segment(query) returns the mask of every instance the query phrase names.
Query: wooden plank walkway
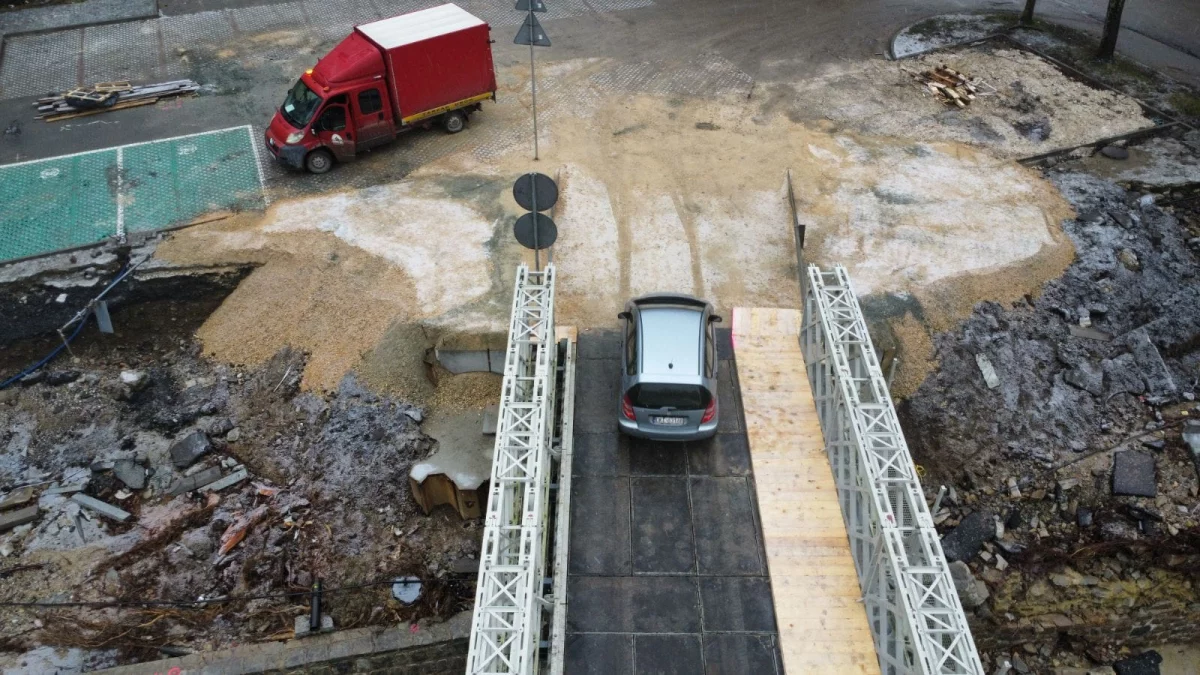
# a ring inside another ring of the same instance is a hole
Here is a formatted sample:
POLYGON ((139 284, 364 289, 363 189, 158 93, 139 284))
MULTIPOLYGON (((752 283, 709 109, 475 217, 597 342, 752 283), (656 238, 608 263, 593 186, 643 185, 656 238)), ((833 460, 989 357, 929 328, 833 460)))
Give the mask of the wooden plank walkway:
POLYGON ((733 314, 733 342, 774 604, 784 669, 790 675, 817 675, 876 674, 880 672, 842 517, 799 342, 801 311, 789 309, 735 308, 733 314))

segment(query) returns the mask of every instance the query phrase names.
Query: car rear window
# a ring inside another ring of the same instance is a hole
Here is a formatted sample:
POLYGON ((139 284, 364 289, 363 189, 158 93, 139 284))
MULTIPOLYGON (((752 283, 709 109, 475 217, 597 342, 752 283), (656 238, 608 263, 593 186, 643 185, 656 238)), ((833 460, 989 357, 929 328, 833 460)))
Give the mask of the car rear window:
POLYGON ((629 392, 630 399, 634 407, 655 409, 670 408, 681 410, 698 410, 706 408, 711 400, 711 394, 701 385, 642 383, 633 387, 629 392))

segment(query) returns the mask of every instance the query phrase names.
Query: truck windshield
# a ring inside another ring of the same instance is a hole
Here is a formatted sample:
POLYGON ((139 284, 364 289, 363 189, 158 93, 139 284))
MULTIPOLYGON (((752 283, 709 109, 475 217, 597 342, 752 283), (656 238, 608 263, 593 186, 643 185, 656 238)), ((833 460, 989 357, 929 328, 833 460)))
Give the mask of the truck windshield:
POLYGON ((296 128, 302 129, 306 127, 321 104, 322 99, 301 81, 297 81, 294 87, 290 90, 280 111, 283 117, 296 128))

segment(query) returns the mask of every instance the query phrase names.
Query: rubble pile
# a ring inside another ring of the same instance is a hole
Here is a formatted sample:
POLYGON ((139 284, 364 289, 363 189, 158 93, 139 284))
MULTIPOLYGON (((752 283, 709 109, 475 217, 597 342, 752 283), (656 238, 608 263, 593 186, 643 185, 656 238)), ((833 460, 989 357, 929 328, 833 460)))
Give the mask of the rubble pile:
POLYGON ((1194 203, 1175 197, 1187 188, 1129 189, 1061 166, 1047 174, 1078 210, 1078 218, 1063 225, 1077 248, 1077 259, 1061 277, 1008 308, 985 302, 956 330, 936 337, 938 369, 899 410, 915 461, 924 467, 931 503, 940 484, 948 486, 935 517, 963 604, 972 615, 991 667, 1007 661, 1016 672, 1049 672, 1052 667, 1111 663, 1132 653, 1152 631, 1158 642, 1193 639, 1200 612, 1200 591, 1192 581, 1200 570, 1200 500, 1197 486, 1200 463, 1200 293, 1200 240, 1194 203))
MULTIPOLYGON (((168 608, 9 608, 4 641, 9 651, 52 645, 86 649, 102 664, 291 636, 296 615, 306 615, 307 592, 319 578, 326 588, 375 583, 359 591, 330 595, 322 605, 340 627, 450 615, 470 601, 454 574, 478 556, 478 526, 447 511, 423 515, 409 493, 407 475, 412 464, 428 456, 435 443, 421 431, 422 410, 404 402, 369 392, 350 374, 335 392, 319 393, 299 390, 307 355, 286 348, 262 366, 240 367, 208 361, 190 335, 202 317, 185 304, 150 302, 126 308, 114 316, 120 329, 114 338, 86 332, 61 359, 0 393, 0 568, 0 601, 49 603, 165 600, 184 604, 168 608), (402 604, 391 598, 389 578, 414 577, 424 584, 420 602, 402 604), (272 596, 221 604, 186 604, 241 596, 272 596)), ((0 372, 18 371, 44 344, 17 345, 0 358, 0 372)))

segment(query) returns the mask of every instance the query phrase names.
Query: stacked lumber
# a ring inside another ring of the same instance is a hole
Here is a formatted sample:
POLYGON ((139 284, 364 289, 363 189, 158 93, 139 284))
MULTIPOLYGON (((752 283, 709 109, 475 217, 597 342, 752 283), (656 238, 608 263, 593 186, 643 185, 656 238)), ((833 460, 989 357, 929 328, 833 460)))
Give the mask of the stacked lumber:
POLYGON ((134 85, 127 81, 97 83, 89 87, 83 87, 37 99, 34 104, 40 114, 35 118, 51 122, 116 110, 154 104, 160 99, 196 93, 200 85, 192 80, 186 79, 154 84, 134 85))
POLYGON ((978 82, 955 70, 942 65, 932 70, 923 71, 918 78, 939 100, 948 105, 953 105, 959 108, 964 108, 974 100, 978 91, 978 82))

